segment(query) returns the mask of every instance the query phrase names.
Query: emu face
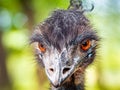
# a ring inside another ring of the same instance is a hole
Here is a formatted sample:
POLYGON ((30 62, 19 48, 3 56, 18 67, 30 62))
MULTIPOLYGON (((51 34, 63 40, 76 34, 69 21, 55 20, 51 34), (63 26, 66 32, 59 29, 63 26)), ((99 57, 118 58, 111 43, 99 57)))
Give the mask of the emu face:
POLYGON ((59 87, 66 83, 70 81, 70 77, 71 79, 73 76, 78 70, 83 69, 84 72, 84 70, 89 64, 93 62, 95 55, 96 52, 95 51, 97 43, 98 38, 97 38, 96 34, 91 27, 88 20, 83 14, 83 13, 79 11, 67 10, 58 10, 54 12, 50 18, 49 18, 40 25, 38 25, 35 29, 35 31, 32 36, 31 41, 33 43, 35 43, 36 47, 36 54, 38 61, 45 69, 45 71, 51 83, 54 87, 59 87))

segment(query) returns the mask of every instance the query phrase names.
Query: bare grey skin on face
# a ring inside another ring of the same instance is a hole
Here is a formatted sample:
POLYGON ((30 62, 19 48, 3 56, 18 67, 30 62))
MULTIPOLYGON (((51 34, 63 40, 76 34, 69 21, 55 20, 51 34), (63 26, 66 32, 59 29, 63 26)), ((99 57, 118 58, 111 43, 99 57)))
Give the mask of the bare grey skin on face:
POLYGON ((35 43, 36 45, 36 56, 40 65, 44 67, 47 76, 51 84, 51 90, 84 90, 84 73, 87 66, 93 62, 96 52, 96 48, 98 40, 96 33, 90 25, 90 23, 88 19, 84 16, 83 12, 79 11, 71 10, 58 10, 54 12, 51 17, 50 17, 41 24, 37 26, 36 27, 34 32, 31 38, 31 43, 35 43))

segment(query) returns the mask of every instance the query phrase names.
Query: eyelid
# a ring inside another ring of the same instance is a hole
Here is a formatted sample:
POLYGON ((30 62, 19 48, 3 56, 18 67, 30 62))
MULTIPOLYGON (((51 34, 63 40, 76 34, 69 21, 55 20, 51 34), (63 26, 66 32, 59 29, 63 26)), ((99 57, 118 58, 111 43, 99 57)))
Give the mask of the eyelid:
POLYGON ((97 45, 97 41, 93 39, 84 39, 86 40, 82 40, 82 41, 78 43, 80 44, 85 41, 88 40, 92 41, 91 42, 91 46, 93 46, 93 47, 97 45))
POLYGON ((78 44, 81 43, 82 41, 86 40, 86 39, 95 40, 95 41, 99 41, 99 38, 96 36, 96 33, 93 32, 90 32, 89 33, 88 32, 86 33, 85 32, 75 38, 74 40, 71 41, 74 41, 74 43, 73 44, 78 44), (85 33, 85 34, 84 33, 85 33))
POLYGON ((33 34, 30 38, 31 43, 38 42, 43 42, 43 38, 42 35, 41 35, 37 33, 33 34))

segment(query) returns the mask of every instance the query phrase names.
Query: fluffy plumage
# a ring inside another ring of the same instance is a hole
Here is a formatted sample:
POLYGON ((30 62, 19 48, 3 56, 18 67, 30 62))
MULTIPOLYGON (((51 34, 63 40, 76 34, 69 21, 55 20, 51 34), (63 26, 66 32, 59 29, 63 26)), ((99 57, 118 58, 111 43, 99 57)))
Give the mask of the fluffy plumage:
POLYGON ((37 42, 42 44, 48 50, 44 53, 40 52, 40 51, 37 47, 36 52, 37 50, 36 55, 38 58, 38 60, 43 67, 45 68, 46 72, 47 75, 50 81, 52 86, 52 90, 84 90, 84 73, 85 69, 89 64, 93 62, 96 52, 95 50, 97 45, 97 42, 99 39, 95 32, 92 28, 88 19, 85 17, 83 12, 75 10, 56 10, 58 11, 54 11, 52 15, 41 24, 36 26, 35 29, 35 30, 31 38, 31 43, 37 42), (85 40, 90 40, 91 42, 91 46, 87 51, 83 51, 80 47, 80 45, 87 41, 85 40), (57 69, 60 75, 56 75, 57 69), (62 75, 64 76, 59 76, 62 75))

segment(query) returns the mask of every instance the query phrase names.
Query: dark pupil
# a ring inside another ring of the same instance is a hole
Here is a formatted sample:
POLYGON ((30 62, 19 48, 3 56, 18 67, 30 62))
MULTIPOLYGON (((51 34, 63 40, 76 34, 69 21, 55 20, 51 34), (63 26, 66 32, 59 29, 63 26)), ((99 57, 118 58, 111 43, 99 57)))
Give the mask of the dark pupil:
POLYGON ((41 46, 42 47, 43 47, 42 43, 41 46))
POLYGON ((83 46, 87 46, 88 44, 86 41, 82 43, 83 46))

